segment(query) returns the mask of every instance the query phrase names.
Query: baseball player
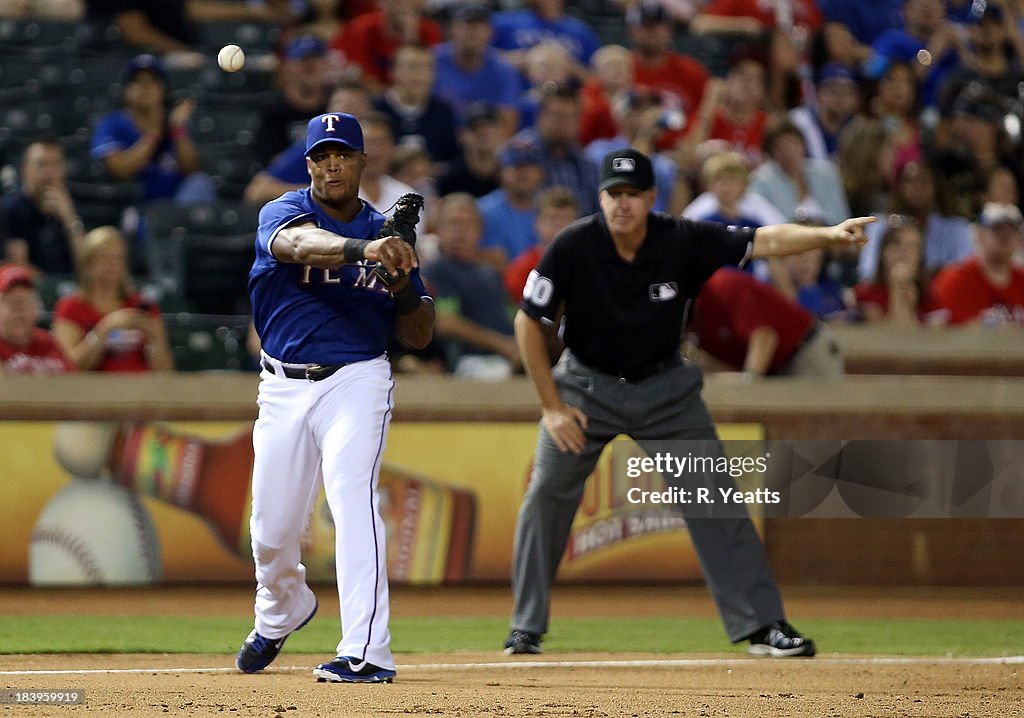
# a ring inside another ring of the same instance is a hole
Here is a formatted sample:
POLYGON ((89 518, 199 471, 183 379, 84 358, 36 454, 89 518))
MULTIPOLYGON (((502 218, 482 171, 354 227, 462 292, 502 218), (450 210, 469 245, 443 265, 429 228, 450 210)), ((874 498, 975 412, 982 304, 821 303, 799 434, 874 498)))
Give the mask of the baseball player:
MULTIPOLYGON (((606 155, 599 190, 600 212, 575 222, 559 234, 527 281, 514 329, 524 363, 541 399, 542 415, 531 480, 517 519, 513 565, 514 608, 510 634, 504 645, 506 654, 541 653, 540 641, 548 626, 550 591, 586 481, 607 442, 623 433, 641 443, 657 440, 697 440, 709 451, 721 452, 713 422, 700 394, 703 381, 700 369, 680 357, 681 330, 692 302, 706 279, 722 265, 741 265, 752 257, 787 254, 822 246, 865 242, 862 226, 873 218, 849 219, 833 227, 822 228, 783 224, 753 229, 679 219, 651 211, 655 200, 654 175, 649 158, 630 148, 606 155), (553 324, 562 316, 562 335, 567 348, 553 370, 549 363, 544 326, 553 324)), ((684 505, 689 532, 731 641, 749 640, 751 653, 773 656, 813 656, 816 646, 786 622, 780 594, 759 539, 748 517, 703 517, 684 505)), ((734 487, 727 473, 687 477, 717 488, 734 487)))
POLYGON ((318 665, 313 671, 318 680, 337 682, 390 682, 395 675, 389 632, 389 600, 384 527, 379 510, 378 476, 392 409, 393 382, 385 348, 392 334, 413 347, 424 348, 431 339, 435 311, 418 275, 418 262, 413 247, 395 235, 374 240, 386 218, 358 197, 360 176, 366 161, 361 125, 351 114, 327 113, 308 121, 305 160, 311 180, 310 187, 284 194, 261 209, 254 262, 249 281, 255 327, 262 341, 259 412, 253 433, 254 458, 250 530, 256 577, 255 626, 238 653, 236 664, 246 674, 262 670, 274 660, 288 636, 312 618, 318 606, 300 561, 300 540, 322 480, 336 529, 336 565, 343 637, 334 660, 318 665), (379 263, 395 281, 389 287, 374 271, 379 263))

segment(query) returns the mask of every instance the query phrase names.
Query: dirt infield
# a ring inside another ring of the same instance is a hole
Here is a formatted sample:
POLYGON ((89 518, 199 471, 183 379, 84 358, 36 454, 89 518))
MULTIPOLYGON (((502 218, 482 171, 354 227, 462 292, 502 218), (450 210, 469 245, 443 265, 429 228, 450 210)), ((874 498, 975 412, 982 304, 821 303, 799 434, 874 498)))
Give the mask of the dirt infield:
MULTIPOLYGON (((0 685, 9 688, 82 688, 87 694, 84 706, 0 705, 0 718, 83 714, 149 716, 361 716, 409 715, 543 717, 657 716, 887 718, 964 718, 1024 716, 1024 662, 991 660, 911 659, 834 656, 825 651, 814 660, 749 659, 738 654, 640 655, 631 653, 567 654, 508 659, 498 653, 398 654, 399 674, 394 685, 369 686, 317 684, 309 670, 323 655, 281 654, 280 665, 260 675, 246 676, 232 671, 230 655, 142 655, 0 656, 0 685)), ((815 591, 804 589, 786 591, 790 615, 805 617, 965 617, 1024 621, 1024 609, 1018 593, 1003 591, 900 590, 815 591)), ((32 591, 25 589, 0 589, 0 613, 15 615, 55 613, 230 614, 249 612, 249 590, 233 587, 172 588, 131 591, 130 601, 110 591, 32 591)), ((555 615, 688 615, 716 617, 704 588, 568 588, 555 592, 555 615)), ((395 591, 394 615, 507 615, 510 599, 505 588, 395 591)), ((326 588, 319 591, 325 615, 336 608, 326 588)))

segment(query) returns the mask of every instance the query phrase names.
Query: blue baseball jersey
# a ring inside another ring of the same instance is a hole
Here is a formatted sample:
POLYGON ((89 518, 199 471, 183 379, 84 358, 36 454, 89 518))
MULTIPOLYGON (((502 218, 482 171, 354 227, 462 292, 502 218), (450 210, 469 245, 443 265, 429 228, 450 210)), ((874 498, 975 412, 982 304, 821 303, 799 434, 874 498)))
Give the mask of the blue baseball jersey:
MULTIPOLYGON (((345 237, 373 240, 386 218, 366 202, 353 221, 343 223, 331 218, 313 199, 308 188, 287 193, 265 205, 260 212, 256 243, 256 258, 250 272, 248 284, 256 329, 266 353, 282 362, 333 364, 354 362, 374 358, 384 353, 391 335, 396 314, 393 298, 373 271, 377 262, 365 261, 328 270, 278 261, 272 254, 271 243, 281 230, 293 225, 308 223, 345 237)), ((427 295, 418 270, 413 270, 410 280, 421 296, 427 295)))
MULTIPOLYGON (((139 179, 143 182, 144 199, 148 200, 174 197, 184 178, 178 164, 173 141, 167 136, 163 136, 156 152, 139 174, 139 179)), ((126 110, 107 113, 99 120, 92 136, 90 152, 92 158, 101 161, 113 153, 125 150, 133 146, 142 136, 126 110)))

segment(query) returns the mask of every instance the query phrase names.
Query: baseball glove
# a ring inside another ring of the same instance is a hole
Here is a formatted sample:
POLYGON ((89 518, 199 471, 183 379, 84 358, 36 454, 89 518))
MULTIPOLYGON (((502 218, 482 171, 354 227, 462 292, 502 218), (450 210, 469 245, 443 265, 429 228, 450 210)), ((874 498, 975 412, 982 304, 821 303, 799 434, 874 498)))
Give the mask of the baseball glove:
MULTIPOLYGON (((390 236, 397 236, 411 246, 415 246, 417 237, 416 228, 420 218, 420 212, 424 204, 424 198, 416 193, 406 193, 397 200, 393 214, 385 221, 377 235, 377 239, 390 236)), ((398 276, 392 276, 382 265, 378 265, 375 272, 388 287, 399 280, 404 274, 400 269, 398 276)))

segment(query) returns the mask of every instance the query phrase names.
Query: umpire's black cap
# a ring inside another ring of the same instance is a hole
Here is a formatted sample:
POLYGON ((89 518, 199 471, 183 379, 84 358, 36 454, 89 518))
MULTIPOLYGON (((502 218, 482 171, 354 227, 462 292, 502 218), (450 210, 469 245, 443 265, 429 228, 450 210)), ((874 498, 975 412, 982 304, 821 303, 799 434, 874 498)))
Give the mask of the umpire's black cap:
POLYGON ((621 184, 629 185, 644 192, 654 186, 654 173, 651 161, 645 154, 633 149, 624 149, 608 153, 603 160, 601 180, 599 186, 599 192, 621 184))

